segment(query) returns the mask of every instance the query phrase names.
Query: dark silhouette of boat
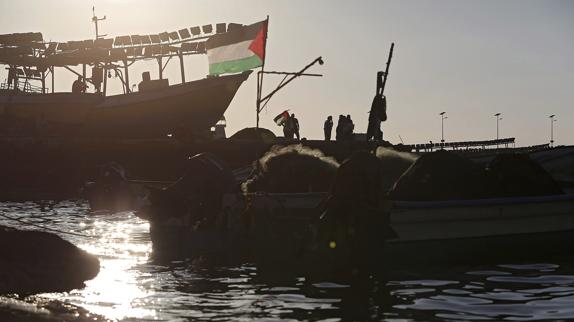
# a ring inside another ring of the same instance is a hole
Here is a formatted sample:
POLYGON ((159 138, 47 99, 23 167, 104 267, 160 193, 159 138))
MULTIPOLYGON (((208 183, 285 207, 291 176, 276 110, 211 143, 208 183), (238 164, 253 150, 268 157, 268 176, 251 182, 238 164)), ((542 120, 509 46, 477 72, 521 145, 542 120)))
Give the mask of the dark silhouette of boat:
POLYGON ((239 74, 208 78, 170 86, 152 91, 137 92, 108 96, 92 93, 29 93, 11 90, 0 90, 0 136, 74 136, 128 138, 157 138, 169 135, 189 136, 207 132, 223 115, 241 84, 248 78, 250 71, 239 74))
MULTIPOLYGON (((45 41, 41 33, 21 33, 0 35, 0 65, 5 65, 8 72, 6 82, 0 84, 0 137, 53 137, 122 138, 153 139, 173 136, 188 139, 209 135, 210 130, 223 116, 241 84, 247 79, 256 64, 244 65, 235 68, 233 64, 242 60, 229 61, 233 56, 217 55, 217 63, 225 65, 205 78, 186 82, 184 57, 192 55, 210 55, 211 43, 230 46, 238 50, 237 43, 256 37, 256 32, 265 30, 265 21, 248 26, 222 23, 182 29, 176 32, 145 35, 131 35, 108 38, 98 33, 98 17, 94 14, 93 21, 96 28, 96 38, 80 41, 72 41, 59 43, 45 41), (137 62, 156 60, 159 68, 158 78, 152 80, 149 71, 143 73, 141 81, 137 85, 130 81, 130 66, 137 62), (58 93, 54 91, 56 68, 64 69, 78 77, 71 87, 72 93, 58 93), (172 85, 164 75, 164 70, 172 58, 179 59, 181 83, 172 85), (113 74, 122 84, 123 94, 107 96, 108 80, 113 74), (85 93, 89 89, 95 93, 85 93)), ((264 53, 264 41, 259 39, 257 62, 261 64, 264 53)), ((218 47, 212 51, 228 52, 223 45, 222 49, 218 47)))

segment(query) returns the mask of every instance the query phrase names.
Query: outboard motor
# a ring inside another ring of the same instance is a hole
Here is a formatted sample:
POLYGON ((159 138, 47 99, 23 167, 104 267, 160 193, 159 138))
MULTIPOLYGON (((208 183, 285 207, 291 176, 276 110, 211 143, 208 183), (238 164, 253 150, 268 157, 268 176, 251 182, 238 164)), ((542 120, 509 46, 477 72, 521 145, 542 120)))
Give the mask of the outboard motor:
POLYGON ((138 215, 153 221, 163 221, 175 217, 186 217, 187 220, 199 225, 206 225, 211 226, 215 224, 216 214, 220 211, 222 198, 225 193, 239 191, 238 185, 234 180, 231 170, 217 157, 210 153, 202 153, 189 158, 185 174, 173 184, 163 189, 152 189, 149 197, 150 207, 138 215))
POLYGON ((353 153, 339 168, 328 200, 326 209, 318 223, 315 249, 318 256, 311 255, 330 271, 327 274, 359 276, 368 276, 381 263, 377 255, 382 253, 385 240, 396 236, 390 225, 388 211, 381 183, 382 171, 379 159, 367 151, 353 153))
POLYGON ((184 175, 172 185, 162 189, 150 188, 150 193, 148 197, 149 205, 135 213, 140 217, 150 221, 150 236, 152 240, 154 256, 166 258, 176 257, 180 255, 192 256, 212 254, 218 254, 225 250, 222 236, 226 231, 228 226, 226 212, 222 211, 222 201, 224 194, 235 191, 239 192, 239 186, 234 180, 231 172, 219 158, 209 153, 201 153, 190 158, 184 175))

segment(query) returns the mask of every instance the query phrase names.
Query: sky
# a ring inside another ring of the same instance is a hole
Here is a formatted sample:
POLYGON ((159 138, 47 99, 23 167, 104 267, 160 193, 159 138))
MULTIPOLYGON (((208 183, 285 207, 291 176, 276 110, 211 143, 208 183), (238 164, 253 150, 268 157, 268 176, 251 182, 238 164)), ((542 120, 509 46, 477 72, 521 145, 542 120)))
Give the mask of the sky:
MULTIPOLYGON (((308 73, 322 73, 323 77, 299 78, 277 93, 261 115, 261 126, 281 135, 281 130, 272 119, 286 108, 297 115, 301 128, 301 136, 313 139, 323 138, 322 124, 328 115, 350 114, 354 121, 356 132, 366 132, 369 108, 376 88, 376 72, 384 69, 391 42, 396 43, 387 83, 388 119, 383 125, 384 138, 394 143, 423 143, 441 140, 441 112, 445 111, 444 132, 446 141, 486 140, 496 138, 496 113, 502 113, 499 128, 499 137, 516 137, 517 147, 547 143, 550 138, 550 114, 557 114, 554 126, 555 144, 574 145, 574 36, 574 1, 566 0, 376 0, 349 1, 327 0, 163 0, 29 0, 27 1, 0 1, 0 34, 19 32, 42 32, 45 40, 58 41, 93 39, 92 6, 96 6, 96 15, 108 17, 100 26, 100 33, 115 36, 173 31, 192 26, 225 22, 248 24, 270 18, 265 70, 296 72, 321 55, 326 64, 313 66, 308 73)), ((253 74, 242 86, 226 112, 228 135, 255 124, 256 78, 253 74)), ((186 57, 186 80, 204 78, 208 71, 207 56, 186 57)), ((157 79, 157 63, 140 63, 130 71, 131 83, 140 82, 142 71, 148 71, 157 79)), ((56 70, 56 91, 69 91, 74 76, 64 70, 56 70)), ((167 68, 166 76, 173 85, 181 81, 178 63, 175 59, 167 68)), ((282 78, 268 74, 264 81, 264 93, 271 91, 282 78)), ((119 79, 110 83, 112 94, 121 92, 119 79)), ((2 82, 7 74, 2 69, 0 76, 2 82)))

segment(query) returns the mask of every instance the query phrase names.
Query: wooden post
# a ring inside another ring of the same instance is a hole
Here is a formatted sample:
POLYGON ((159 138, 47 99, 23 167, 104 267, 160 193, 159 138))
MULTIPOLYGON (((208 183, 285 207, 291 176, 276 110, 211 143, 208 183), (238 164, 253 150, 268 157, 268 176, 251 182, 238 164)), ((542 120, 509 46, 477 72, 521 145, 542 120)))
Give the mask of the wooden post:
POLYGON ((163 69, 162 58, 161 56, 157 58, 158 63, 159 67, 159 79, 163 79, 163 69))
POLYGON ((124 60, 125 79, 126 93, 130 93, 131 92, 130 88, 129 77, 129 73, 127 59, 124 60))
POLYGON ((45 71, 42 71, 42 94, 45 94, 46 92, 45 81, 46 75, 45 71))
POLYGON ((182 53, 180 51, 179 55, 180 63, 181 76, 182 84, 185 83, 185 77, 184 62, 182 53))
POLYGON ((51 68, 51 92, 54 93, 55 75, 54 77, 55 68, 53 65, 51 68))
POLYGON ((104 64, 103 75, 104 79, 103 80, 103 94, 104 98, 106 96, 107 86, 107 64, 108 63, 104 64))
POLYGON ((83 64, 82 75, 83 79, 82 79, 84 87, 85 89, 86 87, 86 64, 83 64))

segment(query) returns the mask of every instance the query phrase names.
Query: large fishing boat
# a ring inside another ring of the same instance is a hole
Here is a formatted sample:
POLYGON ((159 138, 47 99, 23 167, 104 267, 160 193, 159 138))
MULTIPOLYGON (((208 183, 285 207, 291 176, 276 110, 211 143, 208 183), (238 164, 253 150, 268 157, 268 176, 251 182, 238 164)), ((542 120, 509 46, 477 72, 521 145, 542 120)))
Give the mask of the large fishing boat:
POLYGON ((96 40, 61 42, 46 42, 41 33, 24 33, 0 35, 0 65, 5 65, 8 72, 6 81, 0 85, 0 137, 71 137, 156 138, 179 135, 187 138, 205 134, 224 114, 240 86, 250 75, 251 69, 262 65, 264 55, 266 32, 266 21, 247 26, 232 23, 200 26, 152 35, 136 35, 107 38, 98 35, 97 23, 100 19, 94 15, 93 20, 96 25, 96 40), (207 54, 210 65, 210 74, 205 78, 193 81, 185 81, 184 56, 207 54), (156 60, 159 67, 158 79, 152 80, 148 71, 144 72, 138 85, 130 83, 130 65, 143 60, 156 60), (55 69, 63 69, 76 75, 78 79, 72 87, 72 92, 55 92, 55 69), (181 71, 181 83, 172 85, 164 76, 164 69, 173 58, 178 58, 181 71), (121 81, 123 94, 108 96, 108 79, 113 76, 121 81), (239 49, 236 43, 247 44, 239 49), (241 57, 230 57, 231 52, 241 57))

